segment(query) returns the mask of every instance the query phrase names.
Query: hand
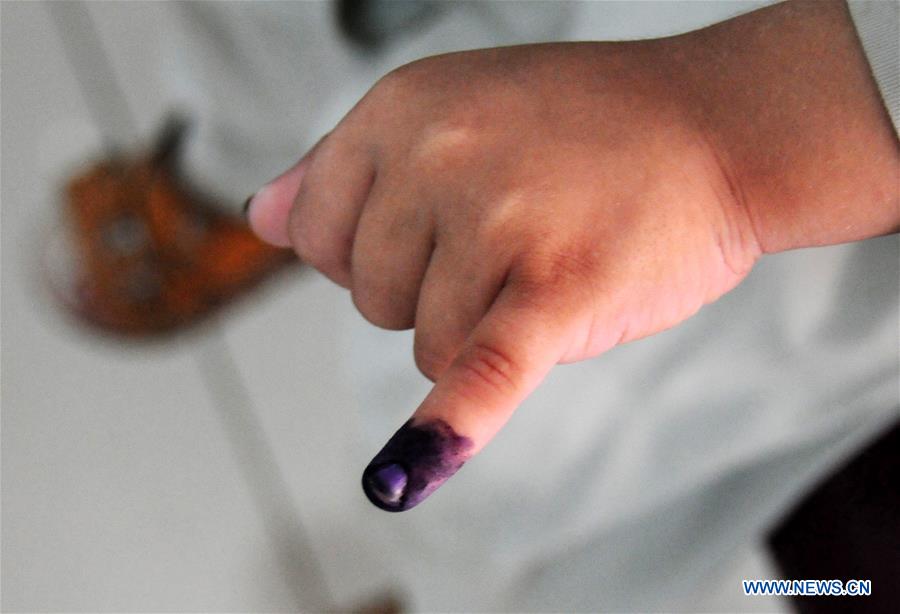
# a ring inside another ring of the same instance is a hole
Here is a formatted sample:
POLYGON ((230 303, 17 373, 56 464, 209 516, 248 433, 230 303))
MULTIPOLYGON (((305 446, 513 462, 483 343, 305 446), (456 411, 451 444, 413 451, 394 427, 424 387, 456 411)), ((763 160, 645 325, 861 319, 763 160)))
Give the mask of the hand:
POLYGON ((709 29, 674 38, 638 42, 529 45, 458 53, 418 60, 387 75, 296 166, 257 193, 248 212, 253 229, 266 241, 293 247, 301 258, 350 291, 357 309, 372 323, 390 329, 415 328, 415 363, 436 384, 410 420, 373 460, 364 474, 364 488, 375 505, 395 512, 418 504, 491 439, 554 364, 594 357, 618 344, 673 327, 738 284, 763 252, 803 245, 861 238, 897 229, 897 214, 890 210, 890 169, 897 165, 897 146, 878 106, 843 6, 816 4, 770 8, 709 29), (860 91, 856 107, 845 90, 816 91, 815 75, 796 85, 796 66, 762 69, 769 52, 779 57, 791 48, 812 63, 808 47, 823 38, 840 69, 854 68, 844 86, 860 91), (785 126, 808 130, 811 122, 796 119, 797 96, 814 96, 813 110, 831 123, 842 110, 853 116, 855 129, 841 129, 841 142, 825 146, 831 177, 810 188, 821 169, 809 144, 825 140, 821 134, 784 134, 785 126), (847 235, 843 208, 828 203, 850 190, 871 213, 847 235), (764 44, 753 58, 741 51, 740 40, 764 44), (870 136, 865 151, 844 141, 870 136), (812 225, 804 219, 809 208, 819 219, 812 225))

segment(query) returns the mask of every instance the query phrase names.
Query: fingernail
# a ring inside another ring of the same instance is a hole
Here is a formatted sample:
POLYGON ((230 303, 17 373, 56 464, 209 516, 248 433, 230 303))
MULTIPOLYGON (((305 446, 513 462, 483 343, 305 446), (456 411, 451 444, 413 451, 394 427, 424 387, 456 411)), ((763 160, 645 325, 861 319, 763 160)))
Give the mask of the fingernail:
POLYGON ((377 497, 379 501, 388 505, 397 505, 405 492, 408 481, 407 473, 403 467, 396 463, 391 463, 372 472, 368 477, 368 491, 372 493, 377 497))
POLYGON ((363 489, 370 501, 379 508, 395 512, 411 509, 425 499, 458 470, 471 455, 472 443, 470 439, 459 435, 443 420, 433 420, 417 424, 411 419, 398 430, 370 463, 363 474, 363 489))

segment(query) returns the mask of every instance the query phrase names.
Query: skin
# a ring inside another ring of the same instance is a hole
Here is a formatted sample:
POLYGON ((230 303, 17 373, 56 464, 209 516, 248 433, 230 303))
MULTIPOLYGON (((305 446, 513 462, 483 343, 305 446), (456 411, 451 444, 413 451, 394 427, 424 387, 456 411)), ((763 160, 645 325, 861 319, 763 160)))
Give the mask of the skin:
POLYGON ((414 327, 416 364, 436 385, 414 413, 413 422, 422 426, 440 421, 471 443, 466 455, 478 453, 555 364, 595 357, 613 346, 671 328, 739 284, 762 255, 795 248, 860 240, 898 231, 900 148, 844 3, 817 1, 780 4, 678 37, 635 42, 545 44, 469 51, 423 59, 390 72, 295 166, 257 193, 248 211, 255 233, 272 244, 292 246, 301 258, 350 291, 357 309, 373 324, 393 330, 414 327))

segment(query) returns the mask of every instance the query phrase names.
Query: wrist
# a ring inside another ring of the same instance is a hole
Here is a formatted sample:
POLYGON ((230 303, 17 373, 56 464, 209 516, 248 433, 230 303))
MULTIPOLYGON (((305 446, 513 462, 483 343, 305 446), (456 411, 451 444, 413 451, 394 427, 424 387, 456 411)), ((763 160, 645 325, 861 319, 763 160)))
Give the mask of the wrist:
POLYGON ((896 136, 873 79, 845 5, 837 2, 790 2, 763 9, 702 30, 664 41, 676 66, 673 73, 686 79, 680 90, 696 122, 713 147, 736 206, 744 212, 760 250, 765 253, 858 240, 898 231, 900 224, 898 193, 900 150, 896 136))

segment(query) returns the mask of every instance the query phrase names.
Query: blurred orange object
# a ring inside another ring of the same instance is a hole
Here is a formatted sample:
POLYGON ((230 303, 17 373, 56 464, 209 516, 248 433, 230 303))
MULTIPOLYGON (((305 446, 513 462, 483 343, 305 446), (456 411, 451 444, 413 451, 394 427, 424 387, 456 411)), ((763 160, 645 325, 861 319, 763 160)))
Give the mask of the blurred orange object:
POLYGON ((150 154, 131 159, 114 155, 69 180, 65 189, 64 216, 64 237, 69 246, 66 265, 70 279, 52 284, 63 304, 82 320, 109 332, 144 338, 186 327, 253 286, 293 258, 292 251, 272 247, 255 238, 244 219, 222 213, 178 178, 174 163, 186 127, 182 121, 170 120, 150 154))

